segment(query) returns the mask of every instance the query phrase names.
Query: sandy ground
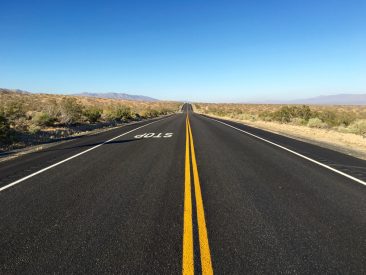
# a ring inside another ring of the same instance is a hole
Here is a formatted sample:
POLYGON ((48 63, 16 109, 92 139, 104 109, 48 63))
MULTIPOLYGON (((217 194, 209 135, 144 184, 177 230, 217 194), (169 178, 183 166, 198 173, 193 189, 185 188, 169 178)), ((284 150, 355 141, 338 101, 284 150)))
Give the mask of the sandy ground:
POLYGON ((233 119, 229 117, 221 117, 210 115, 210 116, 229 120, 242 123, 254 127, 266 130, 300 140, 314 144, 350 155, 362 159, 366 159, 366 138, 359 135, 348 133, 342 133, 332 130, 312 128, 304 126, 299 126, 272 122, 243 120, 233 119))

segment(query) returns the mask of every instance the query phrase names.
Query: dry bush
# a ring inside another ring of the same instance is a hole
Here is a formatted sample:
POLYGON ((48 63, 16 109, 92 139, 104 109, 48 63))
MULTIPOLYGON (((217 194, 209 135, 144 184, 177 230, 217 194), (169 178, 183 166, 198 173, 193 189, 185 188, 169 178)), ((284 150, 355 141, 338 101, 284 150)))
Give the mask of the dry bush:
POLYGON ((346 128, 350 131, 349 132, 366 136, 366 119, 358 119, 353 122, 346 128))
POLYGON ((94 107, 85 107, 83 111, 83 115, 85 116, 87 122, 88 121, 90 123, 94 123, 99 121, 102 115, 102 111, 103 112, 101 109, 94 107))
POLYGON ((312 118, 308 120, 307 126, 313 128, 318 128, 323 129, 328 128, 328 124, 324 122, 320 119, 316 117, 317 118, 312 118))
POLYGON ((32 121, 33 121, 35 125, 40 126, 52 126, 57 118, 53 117, 47 113, 43 112, 37 112, 33 115, 32 116, 32 121))
POLYGON ((6 144, 10 142, 11 141, 12 131, 11 132, 10 124, 3 111, 1 111, 0 114, 0 142, 6 144))

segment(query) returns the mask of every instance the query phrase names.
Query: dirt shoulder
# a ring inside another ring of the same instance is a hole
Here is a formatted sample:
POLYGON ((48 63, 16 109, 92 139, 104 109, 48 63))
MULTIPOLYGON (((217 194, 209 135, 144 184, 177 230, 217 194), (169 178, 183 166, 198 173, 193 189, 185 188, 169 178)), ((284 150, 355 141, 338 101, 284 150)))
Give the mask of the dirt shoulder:
POLYGON ((242 120, 234 119, 229 117, 210 115, 208 116, 224 119, 241 123, 254 127, 269 131, 286 136, 303 141, 313 144, 336 151, 362 159, 366 160, 366 140, 363 136, 350 133, 341 133, 333 130, 312 128, 304 126, 299 126, 286 124, 282 124, 274 122, 258 121, 242 120))

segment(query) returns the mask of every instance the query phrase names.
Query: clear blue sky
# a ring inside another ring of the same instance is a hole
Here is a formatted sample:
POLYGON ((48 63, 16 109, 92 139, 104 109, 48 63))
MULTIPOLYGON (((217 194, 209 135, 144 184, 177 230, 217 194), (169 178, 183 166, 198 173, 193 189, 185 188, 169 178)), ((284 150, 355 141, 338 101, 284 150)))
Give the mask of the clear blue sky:
POLYGON ((34 1, 0 0, 0 87, 21 89, 37 92, 65 93, 86 91, 91 92, 126 92, 145 95, 163 99, 203 101, 235 101, 301 98, 324 94, 366 92, 366 1, 343 0, 209 1, 160 1, 156 0, 136 1, 34 1))

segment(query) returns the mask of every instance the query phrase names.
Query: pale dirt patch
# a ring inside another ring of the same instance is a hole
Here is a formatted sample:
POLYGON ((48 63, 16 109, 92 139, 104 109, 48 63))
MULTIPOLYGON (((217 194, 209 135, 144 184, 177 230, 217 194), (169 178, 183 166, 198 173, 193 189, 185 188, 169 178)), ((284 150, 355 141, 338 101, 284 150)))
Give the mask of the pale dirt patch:
POLYGON ((241 123, 254 127, 262 129, 286 136, 303 141, 327 148, 349 155, 366 160, 366 138, 360 135, 349 133, 343 133, 328 129, 323 129, 311 128, 304 126, 299 126, 287 124, 283 124, 274 122, 258 121, 242 120, 234 119, 229 117, 210 115, 208 116, 224 119, 241 123))

